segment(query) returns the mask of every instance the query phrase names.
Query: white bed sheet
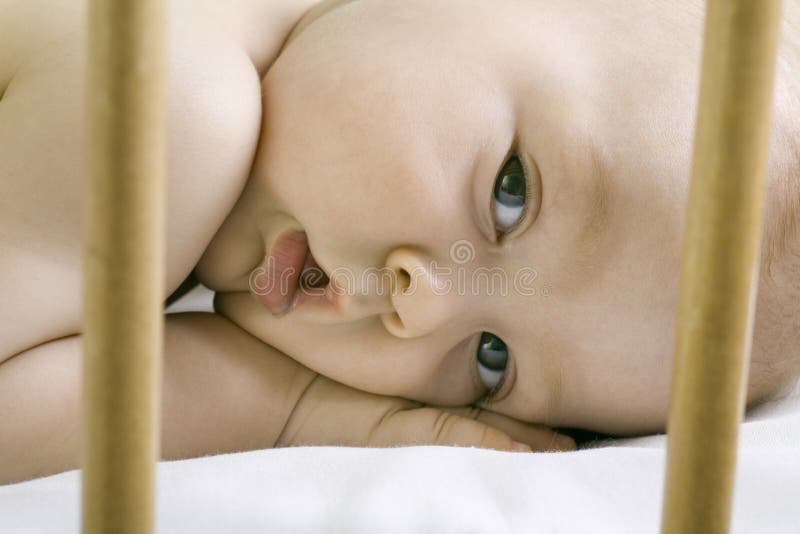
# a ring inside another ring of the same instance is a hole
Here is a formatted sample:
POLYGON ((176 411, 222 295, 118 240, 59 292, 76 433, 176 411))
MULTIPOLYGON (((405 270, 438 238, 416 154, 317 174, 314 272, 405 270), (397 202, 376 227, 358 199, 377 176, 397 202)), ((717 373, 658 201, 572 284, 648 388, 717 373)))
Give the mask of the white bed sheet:
MULTIPOLYGON (((361 449, 328 447, 279 449, 233 454, 158 464, 157 533, 178 533, 460 533, 658 533, 662 497, 665 439, 664 435, 615 441, 572 453, 517 454, 465 448, 427 447, 384 449, 361 449)), ((800 533, 800 387, 789 396, 763 405, 749 413, 741 432, 733 517, 733 533, 800 533)), ((79 533, 80 475, 75 471, 0 488, 0 534, 79 533)))
MULTIPOLYGON (((507 532, 600 533, 657 533, 663 486, 664 436, 609 442, 602 447, 570 453, 516 454, 474 449, 423 447, 387 449, 299 448, 269 450, 158 464, 157 533, 503 533, 507 532)), ((757 408, 742 428, 733 517, 734 533, 800 533, 800 396, 795 395, 757 408)), ((0 533, 79 533, 80 472, 71 472, 0 488, 0 533)))

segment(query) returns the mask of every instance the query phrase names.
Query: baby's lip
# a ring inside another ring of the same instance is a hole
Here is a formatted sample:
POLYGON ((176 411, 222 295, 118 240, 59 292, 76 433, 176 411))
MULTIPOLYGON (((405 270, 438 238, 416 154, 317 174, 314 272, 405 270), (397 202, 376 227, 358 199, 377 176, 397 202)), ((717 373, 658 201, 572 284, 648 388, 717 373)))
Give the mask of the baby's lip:
POLYGON ((360 295, 350 294, 346 288, 338 287, 316 261, 310 248, 307 234, 300 230, 292 229, 281 232, 268 252, 265 265, 254 271, 250 279, 250 290, 254 297, 275 316, 281 316, 297 308, 302 308, 305 318, 327 323, 353 322, 368 316, 383 313, 388 313, 393 310, 389 295, 360 295))
POLYGON ((293 230, 289 230, 279 235, 268 254, 266 263, 259 275, 254 279, 255 283, 251 290, 257 299, 275 315, 285 314, 291 307, 300 284, 301 275, 310 255, 307 236, 305 232, 293 230))

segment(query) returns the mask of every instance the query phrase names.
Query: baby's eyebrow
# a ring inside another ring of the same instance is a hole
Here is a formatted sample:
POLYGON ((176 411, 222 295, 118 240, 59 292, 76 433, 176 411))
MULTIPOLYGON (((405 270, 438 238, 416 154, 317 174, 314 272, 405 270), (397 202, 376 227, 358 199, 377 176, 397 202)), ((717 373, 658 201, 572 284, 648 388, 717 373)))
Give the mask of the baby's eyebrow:
POLYGON ((592 274, 603 267, 606 255, 599 245, 608 228, 610 213, 610 193, 613 186, 608 177, 609 167, 603 159, 601 149, 590 141, 585 148, 570 152, 573 158, 583 151, 581 177, 586 182, 580 189, 581 200, 574 202, 574 206, 580 210, 574 237, 570 238, 569 251, 565 254, 570 261, 563 267, 571 282, 565 286, 569 292, 579 292, 582 282, 592 279, 592 274))
MULTIPOLYGON (((764 227, 764 239, 768 240, 765 253, 766 257, 764 267, 768 275, 772 275, 772 268, 782 260, 790 262, 795 261, 794 266, 800 262, 800 164, 797 168, 790 168, 784 187, 779 196, 779 204, 778 215, 774 233, 770 233, 768 227, 764 227)), ((798 155, 797 160, 800 161, 800 148, 797 149, 798 155)), ((785 267, 791 269, 793 264, 789 263, 785 267)))
POLYGON ((593 255, 607 222, 609 214, 608 192, 609 184, 607 178, 607 169, 598 153, 598 147, 591 147, 587 159, 589 167, 586 174, 589 184, 587 194, 586 211, 576 242, 583 252, 580 256, 589 256, 593 255))

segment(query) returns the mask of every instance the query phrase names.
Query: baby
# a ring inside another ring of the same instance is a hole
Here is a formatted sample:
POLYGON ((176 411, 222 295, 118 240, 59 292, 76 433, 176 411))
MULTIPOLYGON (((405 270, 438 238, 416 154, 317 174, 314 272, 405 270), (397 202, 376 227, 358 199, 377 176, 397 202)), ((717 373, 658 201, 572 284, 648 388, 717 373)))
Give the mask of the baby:
MULTIPOLYGON (((162 447, 165 459, 284 445, 321 444, 347 445, 456 444, 512 450, 571 449, 575 443, 546 427, 578 427, 617 435, 661 431, 665 425, 702 34, 702 4, 683 1, 666 11, 655 2, 480 0, 231 1, 174 0, 170 13, 167 297, 191 273, 216 292, 215 314, 171 314, 166 320, 162 447)), ((80 0, 56 7, 38 0, 0 8, 0 248, 0 421, 0 481, 14 481, 78 466, 81 332, 80 222, 85 62, 85 5, 80 0)), ((798 96, 800 1, 787 1, 778 75, 748 400, 750 404, 780 393, 800 369, 800 102, 798 96)))

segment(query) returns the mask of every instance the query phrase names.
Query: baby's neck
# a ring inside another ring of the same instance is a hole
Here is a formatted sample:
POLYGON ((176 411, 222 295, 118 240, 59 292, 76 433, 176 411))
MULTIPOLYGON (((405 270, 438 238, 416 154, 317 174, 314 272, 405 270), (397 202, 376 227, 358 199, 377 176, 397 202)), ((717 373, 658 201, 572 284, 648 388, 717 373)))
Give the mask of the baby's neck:
POLYGON ((229 18, 232 26, 235 30, 237 39, 242 43, 256 68, 262 77, 276 58, 293 29, 309 10, 317 4, 320 0, 238 0, 238 6, 232 2, 219 3, 209 2, 209 11, 218 14, 220 19, 229 18))
POLYGON ((355 0, 316 0, 313 6, 307 9, 303 15, 294 27, 288 37, 284 46, 287 45, 304 31, 309 26, 316 20, 333 10, 339 7, 354 1, 355 0))

